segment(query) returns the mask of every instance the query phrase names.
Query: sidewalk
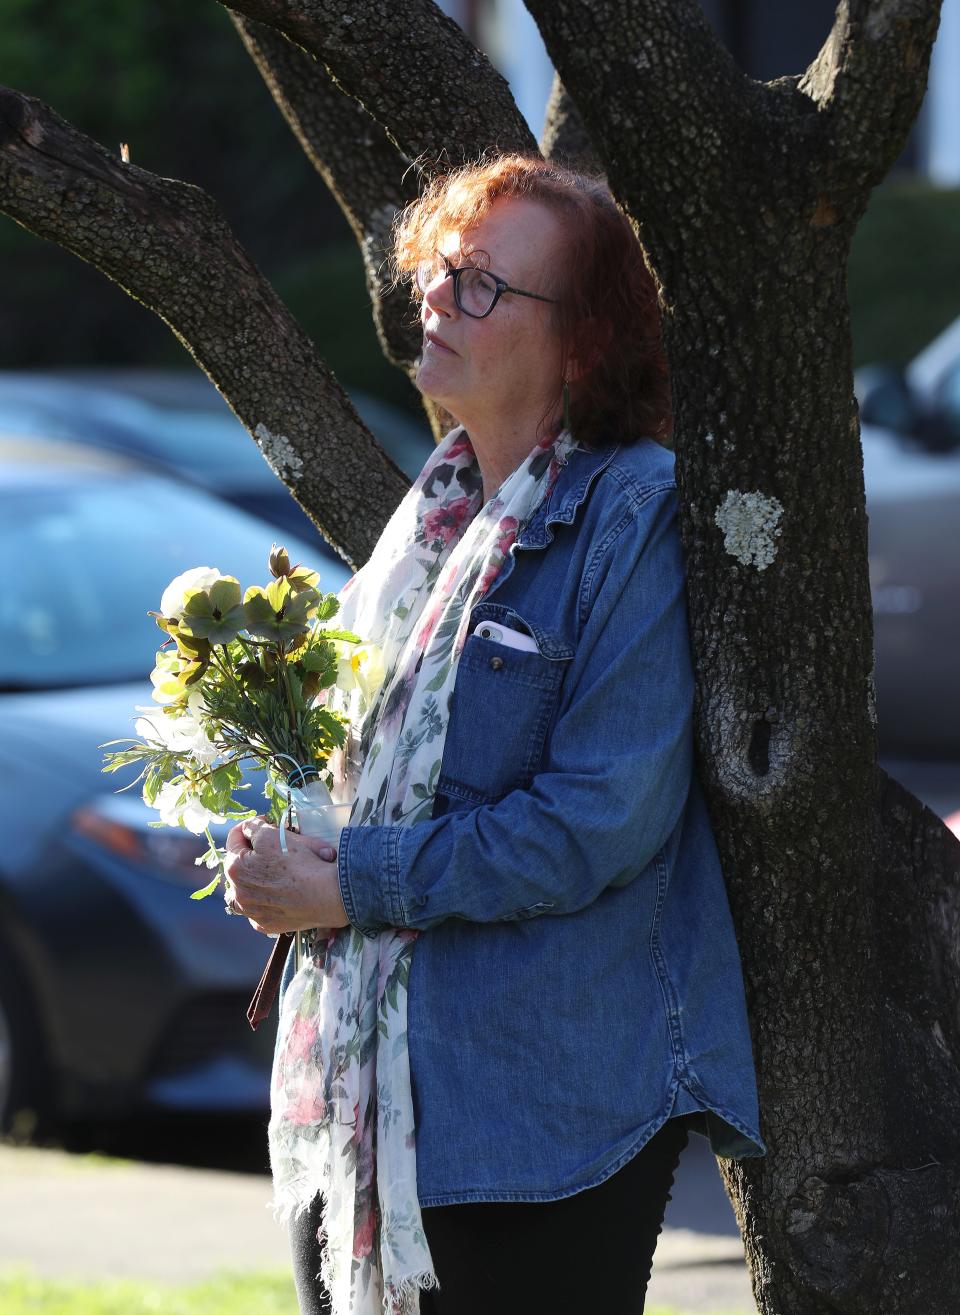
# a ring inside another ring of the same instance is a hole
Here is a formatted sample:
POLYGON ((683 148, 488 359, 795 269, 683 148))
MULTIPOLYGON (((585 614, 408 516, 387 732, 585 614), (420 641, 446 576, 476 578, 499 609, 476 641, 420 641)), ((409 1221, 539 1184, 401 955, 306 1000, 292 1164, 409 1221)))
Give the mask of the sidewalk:
MULTIPOLYGON (((77 1278, 132 1277, 183 1283, 225 1270, 289 1270, 286 1232, 274 1222, 268 1207, 270 1181, 265 1175, 115 1161, 53 1150, 21 1149, 0 1145, 0 1271, 22 1265, 44 1276, 77 1278)), ((670 1305, 689 1315, 754 1312, 739 1236, 705 1141, 695 1136, 683 1158, 654 1265, 647 1306, 670 1305)))

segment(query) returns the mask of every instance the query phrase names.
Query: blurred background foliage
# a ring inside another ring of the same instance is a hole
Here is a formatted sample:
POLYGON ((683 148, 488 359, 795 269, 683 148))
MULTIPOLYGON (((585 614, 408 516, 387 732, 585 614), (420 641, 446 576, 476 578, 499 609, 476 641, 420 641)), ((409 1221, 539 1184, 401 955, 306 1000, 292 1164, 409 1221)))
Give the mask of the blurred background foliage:
POLYGON ((854 237, 848 278, 856 366, 880 360, 902 366, 952 321, 960 309, 960 190, 902 178, 886 183, 876 191, 854 237))
MULTIPOLYGON (((242 242, 312 337, 343 383, 417 411, 416 395, 402 375, 383 360, 374 334, 359 256, 349 228, 280 116, 223 8, 190 0, 169 0, 162 6, 133 5, 123 0, 0 0, 0 82, 43 100, 81 130, 117 152, 127 141, 133 164, 199 185, 217 200, 242 242)), ((190 367, 190 358, 163 323, 91 267, 0 216, 0 369, 61 365, 124 364, 190 367)), ((855 239, 850 275, 856 365, 875 360, 904 363, 953 318, 960 271, 960 191, 936 188, 898 178, 877 191, 855 239)))
MULTIPOLYGON (((131 162, 154 173, 197 184, 215 198, 238 237, 308 331, 343 383, 422 413, 415 392, 400 372, 383 361, 373 327, 359 254, 349 226, 283 120, 224 9, 194 0, 168 0, 162 5, 137 5, 123 0, 0 0, 0 82, 44 101, 77 128, 119 154, 121 141, 129 144, 131 162)), ((90 266, 0 215, 0 369, 107 363, 192 368, 192 361, 164 323, 90 266)))

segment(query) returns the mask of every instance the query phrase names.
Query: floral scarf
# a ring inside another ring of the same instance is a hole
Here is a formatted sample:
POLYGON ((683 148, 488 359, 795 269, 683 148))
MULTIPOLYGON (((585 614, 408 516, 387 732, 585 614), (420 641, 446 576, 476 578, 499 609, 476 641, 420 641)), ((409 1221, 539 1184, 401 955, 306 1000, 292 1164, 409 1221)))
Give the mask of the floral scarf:
MULTIPOLYGON (((418 1204, 414 1124, 407 1044, 407 983, 416 930, 387 929, 370 939, 348 925, 325 940, 318 939, 284 994, 274 1062, 269 1139, 278 1219, 305 1211, 319 1191, 324 1201, 320 1272, 332 1299, 332 1315, 419 1315, 419 1289, 437 1286, 418 1204)), ((379 648, 384 676, 359 723, 359 774, 350 825, 412 825, 431 816, 459 657, 465 643, 471 610, 494 582, 520 529, 550 490, 574 443, 567 432, 541 441, 484 505, 479 467, 466 432, 457 427, 441 442, 384 530, 369 562, 343 587, 337 622, 379 648)), ((347 716, 357 712, 356 692, 336 696, 347 716)))

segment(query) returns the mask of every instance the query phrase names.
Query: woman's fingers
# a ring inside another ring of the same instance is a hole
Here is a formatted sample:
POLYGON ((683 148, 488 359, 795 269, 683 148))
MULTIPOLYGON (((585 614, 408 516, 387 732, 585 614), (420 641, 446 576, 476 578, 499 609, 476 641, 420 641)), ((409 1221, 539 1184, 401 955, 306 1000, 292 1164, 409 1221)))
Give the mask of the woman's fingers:
POLYGON ((226 838, 225 848, 228 853, 235 852, 243 852, 251 848, 250 841, 243 829, 243 824, 236 824, 229 831, 226 838))
POLYGON ((286 855, 280 845, 280 832, 278 827, 262 816, 241 823, 241 831, 247 842, 258 858, 283 860, 296 850, 297 846, 303 846, 327 862, 332 862, 336 857, 336 850, 330 843, 317 837, 305 836, 297 832, 288 830, 285 835, 287 850, 286 855))
POLYGON ((248 844, 244 849, 232 848, 228 845, 223 862, 224 871, 228 879, 233 880, 248 857, 253 855, 253 850, 248 844))
POLYGON ((298 841, 326 862, 333 862, 337 856, 337 852, 331 843, 318 837, 304 836, 298 836, 298 841))
POLYGON ((277 826, 269 821, 265 815, 259 815, 253 818, 249 818, 240 823, 240 829, 245 838, 253 845, 258 844, 262 836, 268 836, 271 832, 275 838, 279 833, 277 826))
POLYGON ((278 828, 264 817, 244 821, 230 836, 224 861, 224 871, 227 878, 225 896, 246 917, 255 930, 269 934, 306 928, 341 926, 348 921, 341 896, 335 862, 337 847, 318 837, 302 836, 294 832, 287 833, 287 852, 280 849, 278 828))

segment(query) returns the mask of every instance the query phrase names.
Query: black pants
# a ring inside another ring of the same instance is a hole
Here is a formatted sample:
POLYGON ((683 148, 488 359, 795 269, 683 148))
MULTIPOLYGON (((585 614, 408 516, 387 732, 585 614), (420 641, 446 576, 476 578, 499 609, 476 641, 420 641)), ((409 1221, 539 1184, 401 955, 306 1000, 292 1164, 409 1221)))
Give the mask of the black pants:
MULTIPOLYGON (((555 1201, 529 1203, 495 1202, 424 1208, 422 1218, 440 1289, 420 1293, 421 1315, 574 1315, 579 1312, 642 1315, 653 1257, 679 1156, 687 1141, 686 1119, 673 1118, 623 1167, 598 1186, 555 1201)), ((319 1202, 290 1226, 295 1282, 302 1315, 329 1315, 329 1300, 319 1281, 316 1234, 321 1219, 319 1202)))

